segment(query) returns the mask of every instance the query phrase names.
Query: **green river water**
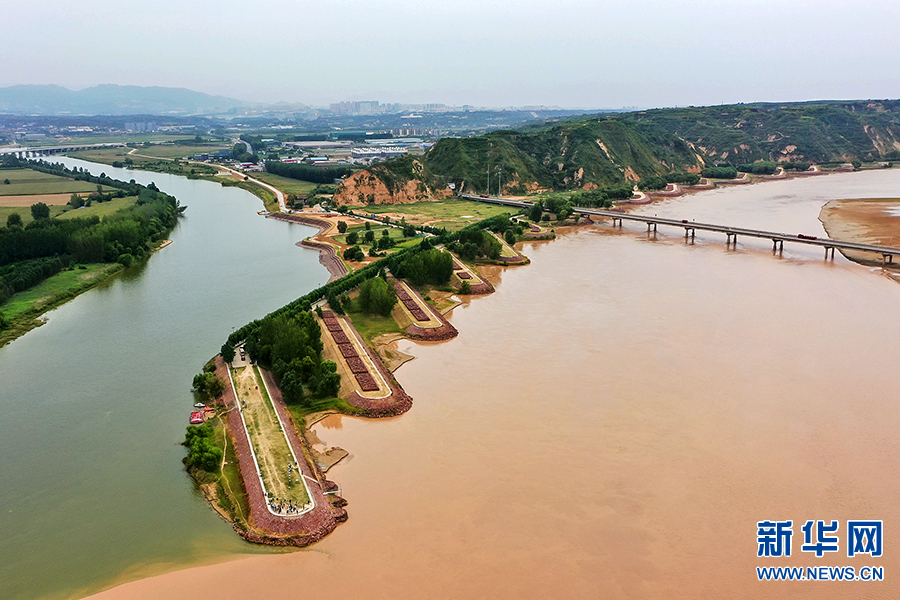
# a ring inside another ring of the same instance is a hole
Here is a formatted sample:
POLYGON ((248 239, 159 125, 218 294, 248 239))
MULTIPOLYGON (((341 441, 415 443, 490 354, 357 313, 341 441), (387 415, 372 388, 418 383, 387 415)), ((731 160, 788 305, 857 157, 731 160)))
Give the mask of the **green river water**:
POLYGON ((183 434, 191 404, 190 379, 217 350, 231 330, 282 305, 327 281, 316 252, 294 246, 315 229, 269 220, 256 216, 262 202, 244 190, 163 174, 124 170, 70 159, 58 159, 121 179, 156 184, 189 207, 171 236, 173 243, 144 262, 48 314, 48 323, 0 349, 0 532, 0 598, 70 597, 107 586, 112 582, 162 570, 173 564, 205 562, 231 553, 264 551, 244 543, 199 497, 181 466, 183 434))

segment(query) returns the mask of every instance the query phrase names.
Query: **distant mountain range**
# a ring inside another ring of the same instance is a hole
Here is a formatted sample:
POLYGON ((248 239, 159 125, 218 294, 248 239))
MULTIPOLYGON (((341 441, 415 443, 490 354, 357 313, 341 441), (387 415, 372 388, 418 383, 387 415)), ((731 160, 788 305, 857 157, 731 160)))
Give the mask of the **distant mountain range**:
POLYGON ((75 91, 56 85, 17 85, 0 89, 0 114, 35 115, 123 115, 140 114, 163 115, 210 115, 223 114, 252 107, 257 105, 230 98, 212 95, 183 88, 128 86, 106 84, 75 91))

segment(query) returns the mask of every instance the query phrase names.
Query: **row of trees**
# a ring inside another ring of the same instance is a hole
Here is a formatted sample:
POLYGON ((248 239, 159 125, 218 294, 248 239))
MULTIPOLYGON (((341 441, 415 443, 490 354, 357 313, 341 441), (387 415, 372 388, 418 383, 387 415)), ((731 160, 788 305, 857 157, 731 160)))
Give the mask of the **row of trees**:
POLYGON ((738 165, 737 170, 738 171, 746 173, 770 175, 776 172, 778 166, 775 162, 769 161, 757 161, 757 162, 738 165))
POLYGON ((68 261, 58 256, 53 256, 18 262, 0 267, 0 303, 4 302, 13 294, 29 288, 60 271, 68 266, 68 261))
POLYGON ((348 175, 353 171, 348 167, 319 167, 296 163, 286 163, 278 161, 266 161, 265 165, 267 172, 285 177, 322 184, 330 184, 336 179, 344 177, 348 175))
POLYGON ((737 177, 737 170, 732 166, 714 166, 710 167, 706 167, 701 170, 701 175, 706 178, 723 179, 733 179, 737 177))
POLYGON ((439 286, 444 286, 448 284, 453 273, 453 260, 451 254, 432 248, 404 258, 396 272, 397 276, 406 279, 416 286, 428 284, 439 286))
POLYGON ((307 397, 327 398, 335 396, 340 386, 340 376, 336 371, 336 364, 330 361, 323 361, 321 355, 323 347, 319 325, 308 310, 291 315, 281 314, 266 317, 246 340, 245 347, 250 358, 271 369, 275 375, 286 402, 292 404, 302 404, 307 397))

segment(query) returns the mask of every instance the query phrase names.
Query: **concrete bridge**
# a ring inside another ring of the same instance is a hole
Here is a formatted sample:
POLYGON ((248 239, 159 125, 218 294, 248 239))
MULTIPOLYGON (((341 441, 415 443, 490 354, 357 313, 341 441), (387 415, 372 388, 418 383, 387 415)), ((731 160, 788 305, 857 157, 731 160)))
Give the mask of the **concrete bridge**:
POLYGON ((124 147, 125 143, 104 143, 100 144, 66 144, 54 146, 24 147, 8 147, 0 148, 0 155, 13 154, 18 158, 34 158, 72 151, 119 147, 124 147))
MULTIPOLYGON (((891 264, 894 256, 900 256, 900 248, 840 241, 801 234, 788 234, 769 231, 696 222, 625 213, 598 209, 574 208, 573 211, 582 215, 603 217, 611 219, 613 226, 621 227, 624 220, 646 223, 648 232, 656 232, 659 225, 683 228, 685 239, 689 238, 693 239, 697 230, 721 233, 726 235, 727 246, 736 245, 739 235, 763 239, 770 239, 773 243, 773 251, 782 251, 784 242, 789 242, 824 247, 825 257, 834 258, 834 249, 868 252, 882 255, 882 264, 891 264)), ((534 204, 530 202, 472 195, 461 195, 460 197, 470 200, 513 207, 527 210, 534 204)))

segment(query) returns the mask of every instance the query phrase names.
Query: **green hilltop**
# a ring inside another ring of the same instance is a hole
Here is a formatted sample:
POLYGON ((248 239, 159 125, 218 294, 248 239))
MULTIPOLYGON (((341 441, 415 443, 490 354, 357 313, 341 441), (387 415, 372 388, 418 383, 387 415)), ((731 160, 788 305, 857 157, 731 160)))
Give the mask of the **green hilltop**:
POLYGON ((651 110, 628 114, 627 118, 658 127, 692 144, 709 161, 727 161, 734 165, 761 160, 801 160, 815 163, 852 161, 900 160, 900 100, 883 101, 819 102, 781 104, 767 103, 651 110))
POLYGON ((567 190, 620 185, 676 173, 699 172, 702 168, 724 163, 733 166, 760 161, 803 161, 815 163, 885 160, 900 160, 900 100, 758 104, 662 109, 554 121, 467 138, 443 138, 419 160, 395 159, 371 168, 369 174, 393 185, 418 178, 432 187, 439 181, 456 184, 456 189, 485 194, 490 171, 490 191, 496 193, 500 168, 504 193, 515 194, 537 189, 567 190), (411 170, 413 161, 421 166, 411 170))

